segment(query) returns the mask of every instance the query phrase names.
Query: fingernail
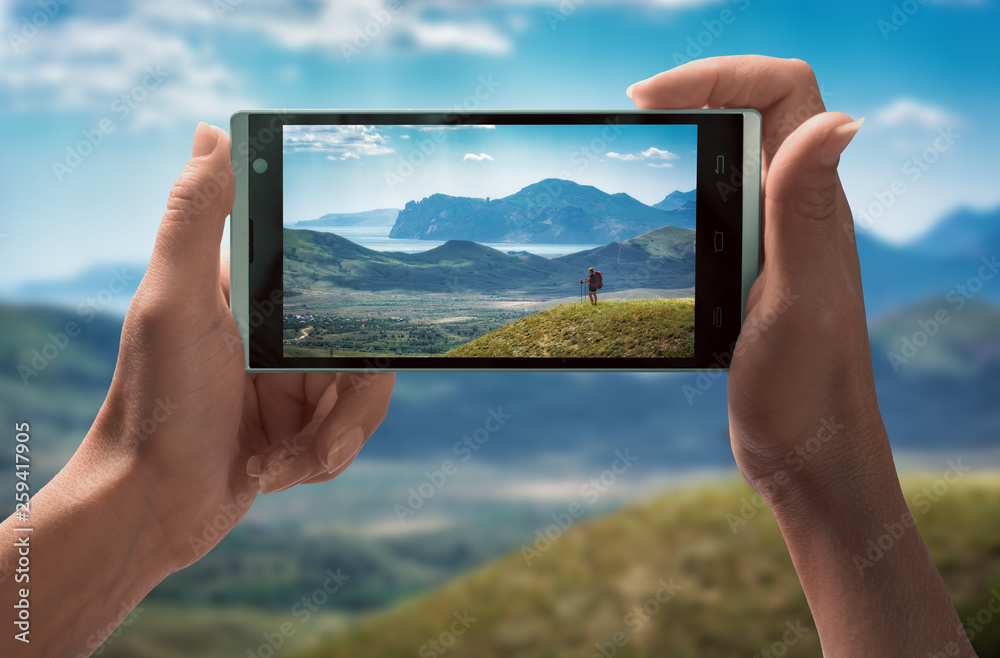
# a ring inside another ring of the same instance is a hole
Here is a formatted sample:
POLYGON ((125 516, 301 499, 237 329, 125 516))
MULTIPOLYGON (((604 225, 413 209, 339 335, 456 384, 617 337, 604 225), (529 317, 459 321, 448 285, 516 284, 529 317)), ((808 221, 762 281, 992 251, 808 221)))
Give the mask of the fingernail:
POLYGON ((633 89, 637 85, 633 84, 628 87, 626 91, 626 96, 630 99, 634 98, 633 97, 633 89))
POLYGON ((262 493, 269 493, 290 487, 312 476, 315 470, 315 460, 311 459, 304 454, 292 454, 286 447, 277 456, 260 474, 260 485, 262 493))
POLYGON ((253 455, 248 460, 246 470, 248 476, 255 477, 259 477, 260 475, 261 467, 263 459, 263 455, 253 455))
POLYGON ((839 126, 832 131, 828 136, 820 149, 820 161, 823 165, 832 167, 837 165, 841 155, 853 139, 866 118, 862 118, 839 126))
POLYGON ((196 128, 192 150, 192 157, 201 157, 211 154, 214 150, 220 139, 220 132, 208 123, 200 122, 196 128))
POLYGON ((339 437, 334 442, 328 453, 326 462, 328 472, 332 473, 340 468, 357 455, 367 438, 367 434, 362 427, 355 427, 345 432, 339 437))

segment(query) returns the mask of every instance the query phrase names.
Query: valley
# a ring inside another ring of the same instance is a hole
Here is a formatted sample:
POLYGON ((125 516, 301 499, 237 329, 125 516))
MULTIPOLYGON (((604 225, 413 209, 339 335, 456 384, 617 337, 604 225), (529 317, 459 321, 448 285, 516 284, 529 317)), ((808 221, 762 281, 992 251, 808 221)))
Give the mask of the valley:
POLYGON ((456 239, 418 254, 370 250, 333 233, 284 229, 284 354, 291 357, 314 356, 429 356, 442 354, 519 319, 580 298, 581 283, 591 266, 602 271, 605 283, 601 296, 610 299, 634 299, 692 297, 694 293, 694 231, 673 227, 662 227, 631 239, 554 258, 545 258, 523 251, 504 252, 473 242, 456 239))

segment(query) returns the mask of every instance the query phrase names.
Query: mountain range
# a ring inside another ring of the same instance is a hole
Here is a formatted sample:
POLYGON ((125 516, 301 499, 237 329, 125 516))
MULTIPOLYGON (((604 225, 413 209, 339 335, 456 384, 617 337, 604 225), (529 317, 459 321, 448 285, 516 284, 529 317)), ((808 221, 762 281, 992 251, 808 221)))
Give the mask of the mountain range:
MULTIPOLYGON (((547 179, 528 186, 509 196, 495 199, 463 197, 435 194, 418 201, 409 201, 398 216, 388 237, 436 240, 467 240, 481 242, 592 244, 626 239, 666 226, 695 229, 695 212, 693 204, 682 203, 666 210, 649 206, 624 193, 609 194, 594 187, 560 179, 547 179)), ((662 203, 675 203, 681 199, 668 197, 662 203)))
POLYGON ((391 226, 395 221, 400 209, 377 209, 373 210, 353 213, 328 213, 316 219, 299 221, 293 225, 297 228, 317 228, 379 226, 391 226))
POLYGON ((688 206, 693 206, 696 202, 696 190, 692 190, 688 192, 675 191, 671 193, 662 201, 652 206, 652 207, 663 210, 671 210, 688 206))
MULTIPOLYGON (((321 489, 297 487, 275 499, 263 496, 254 506, 274 505, 275 532, 245 522, 202 562, 171 577, 150 598, 171 601, 171 610, 194 612, 175 627, 192 636, 210 620, 204 601, 243 606, 223 619, 226 638, 243 623, 258 644, 261 628, 275 629, 287 619, 288 603, 313 588, 317 570, 342 566, 353 576, 342 597, 326 605, 363 609, 417 593, 512 547, 513 556, 439 591, 365 627, 372 638, 400 638, 407 650, 438 634, 468 591, 494 593, 512 582, 529 601, 521 628, 539 635, 537 619, 569 581, 600 573, 606 582, 625 582, 629 605, 649 597, 635 582, 651 583, 648 573, 670 575, 710 548, 697 534, 702 526, 718 528, 750 489, 725 497, 682 494, 686 512, 666 500, 593 523, 577 523, 538 563, 527 569, 508 528, 530 533, 551 523, 550 510, 565 514, 566 504, 556 500, 548 509, 516 496, 525 474, 547 485, 568 477, 593 477, 609 467, 618 449, 638 458, 627 479, 641 482, 661 471, 690 474, 727 470, 735 475, 728 431, 725 375, 713 380, 700 373, 586 373, 419 372, 398 374, 388 415, 350 470, 321 489), (489 409, 509 414, 509 420, 425 506, 421 520, 461 518, 445 530, 372 541, 295 531, 295 523, 329 523, 327 509, 339 519, 366 509, 374 516, 402 500, 446 460, 455 460, 454 446, 490 418, 489 409), (636 546, 667 546, 679 536, 678 550, 658 550, 653 558, 681 556, 673 562, 640 561, 636 546), (630 570, 626 579, 592 566, 609 555, 630 570), (482 468, 502 474, 466 490, 460 478, 482 478, 482 468), (281 615, 265 619, 247 611, 269 607, 281 615), (684 386, 703 391, 690 405, 684 396, 684 386), (368 484, 374 473, 385 474, 385 482, 368 484)), ((925 238, 906 245, 888 245, 859 230, 858 241, 870 318, 869 337, 879 405, 896 457, 930 455, 920 466, 944 472, 947 458, 982 469, 992 466, 1000 435, 1000 276, 980 282, 983 288, 960 309, 947 297, 1000 251, 1000 208, 990 213, 958 212, 925 238), (949 318, 925 341, 917 336, 943 308, 949 318), (922 345, 897 368, 887 354, 907 354, 907 342, 922 345)), ((86 434, 104 398, 115 367, 123 320, 116 304, 87 321, 76 305, 104 289, 114 265, 94 266, 86 276, 22 286, 14 302, 0 302, 0 356, 9 366, 0 376, 5 423, 31 421, 33 436, 32 486, 39 489, 65 461, 86 434), (71 321, 83 330, 25 385, 17 373, 71 321)), ((971 480, 945 496, 921 519, 932 554, 941 564, 968 564, 968 553, 936 551, 950 537, 995 536, 971 523, 988 517, 996 489, 984 493, 971 480)), ((722 583, 734 581, 730 569, 720 576, 711 569, 761 555, 759 567, 748 567, 758 581, 786 553, 778 533, 769 531, 769 550, 758 542, 766 513, 721 544, 727 552, 704 559, 698 573, 722 583)), ((293 231, 303 263, 326 267, 338 258, 346 267, 365 262, 366 252, 346 241, 318 244, 312 231, 293 231), (310 264, 329 245, 336 256, 310 264)), ((671 250, 684 243, 655 240, 641 236, 588 251, 587 258, 617 258, 615 252, 671 250)), ((458 242, 432 256, 444 263, 484 253, 476 244, 458 242)), ((131 646, 150 646, 134 625, 130 634, 120 636, 107 654, 136 655, 131 646)), ((13 486, 13 451, 0 453, 0 487, 13 486)), ((975 615, 986 599, 955 596, 962 616, 975 615)), ((154 604, 136 622, 153 624, 159 638, 166 637, 154 604)), ((501 629, 499 618, 477 609, 477 629, 501 629)), ((593 603, 564 597, 557 601, 559 615, 593 603)), ((765 629, 745 643, 751 652, 779 634, 765 629)), ((601 498, 601 505, 630 485, 623 478, 601 498)), ((765 584, 770 606, 780 588, 771 575, 765 584)), ((604 643, 612 635, 594 626, 589 634, 604 643)), ((579 634, 571 634, 566 645, 579 654, 579 634)), ((339 647, 346 656, 353 646, 373 647, 366 641, 339 647)), ((707 628, 684 618, 677 628, 707 628)), ((665 641, 678 637, 668 630, 655 635, 665 641)), ((373 271, 399 263, 367 263, 373 271)), ((709 610, 721 597, 710 588, 709 610)), ((232 653, 247 650, 239 635, 232 653)), ((663 608, 668 617, 689 606, 663 608)), ((543 619, 559 630, 565 619, 543 619)), ((918 494, 903 483, 908 501, 918 494)), ((605 616, 616 629, 621 616, 605 616)), ((513 255, 492 250, 484 252, 501 258, 513 255)), ((190 655, 186 644, 175 655, 190 655)))
POLYGON ((911 243, 896 245, 884 242, 858 226, 856 230, 857 247, 861 264, 866 308, 870 317, 876 317, 894 309, 920 303, 929 297, 958 293, 958 286, 976 288, 975 300, 1000 301, 1000 272, 994 274, 988 267, 983 273, 993 278, 978 281, 980 269, 1000 254, 1000 207, 987 211, 960 209, 950 214, 928 233, 911 243))
POLYGON ((332 233, 293 229, 283 229, 285 287, 318 289, 335 286, 357 290, 406 290, 428 293, 454 291, 457 280, 463 290, 483 292, 510 292, 556 296, 575 294, 579 281, 592 266, 603 272, 606 292, 634 288, 674 289, 694 287, 695 231, 667 226, 658 228, 631 239, 554 258, 546 258, 521 251, 505 252, 468 240, 450 240, 439 246, 420 253, 385 252, 368 249, 332 233))
POLYGON ((91 309, 117 315, 124 314, 146 270, 147 262, 143 261, 96 263, 79 272, 68 276, 24 282, 17 286, 0 291, 0 300, 33 305, 41 303, 73 308, 91 309))
MULTIPOLYGON (((727 430, 725 377, 714 382, 689 406, 682 387, 697 387, 698 373, 650 375, 571 373, 407 373, 399 375, 392 405, 377 439, 366 444, 365 455, 388 459, 408 459, 448 453, 454 440, 481 424, 484 410, 499 404, 516 411, 518 430, 484 450, 484 459, 508 462, 529 459, 532 454, 560 455, 598 466, 606 458, 609 436, 615 445, 641 446, 644 466, 668 464, 681 468, 732 464, 727 430), (601 406, 594 409, 580 401, 590 399, 595 386, 600 389, 601 406), (422 428, 415 441, 414 428, 422 428)), ((1000 276, 984 282, 981 292, 960 310, 947 300, 947 294, 976 274, 984 257, 1000 252, 1000 210, 989 213, 959 213, 942 221, 939 235, 948 235, 952 221, 965 225, 966 240, 932 255, 919 242, 899 246, 882 243, 862 231, 857 234, 870 321, 870 344, 881 412, 895 448, 996 447, 1000 429, 1000 346, 996 335, 1000 322, 1000 276), (903 338, 910 339, 942 307, 951 319, 913 359, 895 370, 886 355, 901 352, 903 338)), ((93 420, 114 369, 121 328, 120 314, 100 313, 59 357, 25 387, 15 365, 30 362, 32 349, 43 349, 47 333, 82 320, 72 303, 68 309, 31 307, 19 299, 0 306, 5 325, 2 343, 6 363, 12 364, 0 381, 9 398, 8 421, 18 414, 33 418, 53 440, 53 449, 65 450, 65 441, 78 442, 93 420)), ((51 304, 65 297, 95 295, 105 284, 110 265, 91 270, 106 273, 77 293, 83 283, 75 278, 34 287, 40 300, 51 304)), ((456 258, 461 250, 485 251, 502 262, 523 267, 536 260, 459 243, 436 253, 456 258)), ((314 266, 336 269, 331 260, 351 261, 367 251, 341 239, 346 251, 314 266)), ((300 243, 304 260, 319 239, 338 241, 336 236, 305 231, 291 232, 309 239, 300 243)), ((605 272, 617 248, 612 243, 578 259, 609 257, 595 266, 605 272)), ((619 243, 626 254, 642 237, 619 243)), ((392 259, 403 255, 371 252, 392 259)), ((570 268, 576 282, 583 275, 570 268)), ((461 279, 472 284, 478 274, 461 279)))
POLYGON ((929 256, 943 257, 969 255, 981 255, 984 250, 1000 244, 1000 209, 986 209, 961 208, 951 213, 948 217, 907 247, 929 256))

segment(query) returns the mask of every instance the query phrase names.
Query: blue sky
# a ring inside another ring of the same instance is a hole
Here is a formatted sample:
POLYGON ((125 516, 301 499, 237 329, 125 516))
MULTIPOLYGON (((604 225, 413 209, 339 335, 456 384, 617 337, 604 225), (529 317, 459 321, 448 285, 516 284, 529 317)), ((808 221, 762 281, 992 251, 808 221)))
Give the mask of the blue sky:
POLYGON ((524 126, 512 125, 452 127, 436 126, 294 126, 284 128, 285 224, 314 219, 329 212, 355 212, 380 208, 402 208, 408 201, 421 199, 436 193, 483 198, 502 198, 547 178, 559 178, 594 186, 609 194, 626 193, 652 206, 672 192, 694 190, 696 183, 697 126, 652 126, 628 125, 619 127, 620 133, 609 131, 608 125, 584 126, 524 126))
POLYGON ((146 260, 169 188, 188 155, 191 135, 199 119, 226 126, 233 110, 250 107, 588 109, 633 107, 623 93, 627 85, 692 57, 752 53, 803 58, 814 66, 829 107, 869 119, 842 160, 842 177, 856 215, 866 213, 865 229, 898 242, 917 236, 955 208, 1000 206, 1000 186, 995 183, 1000 136, 996 123, 1000 97, 1000 10, 995 0, 811 3, 753 0, 411 0, 393 14, 383 0, 325 3, 302 0, 225 0, 26 2, 0 1, 0 117, 3 121, 1 252, 4 288, 28 280, 69 275, 97 263, 146 260), (890 193, 895 180, 903 183, 903 194, 890 193), (942 131, 953 136, 948 142, 936 140, 942 131))

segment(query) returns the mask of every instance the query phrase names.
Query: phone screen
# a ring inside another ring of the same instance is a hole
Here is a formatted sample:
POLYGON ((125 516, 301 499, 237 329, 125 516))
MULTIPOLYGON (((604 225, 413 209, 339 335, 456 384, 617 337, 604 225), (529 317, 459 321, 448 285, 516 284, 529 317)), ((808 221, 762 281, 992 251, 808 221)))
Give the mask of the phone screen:
POLYGON ((282 135, 283 181, 283 353, 284 357, 686 358, 695 356, 697 125, 508 125, 286 125, 282 135))

